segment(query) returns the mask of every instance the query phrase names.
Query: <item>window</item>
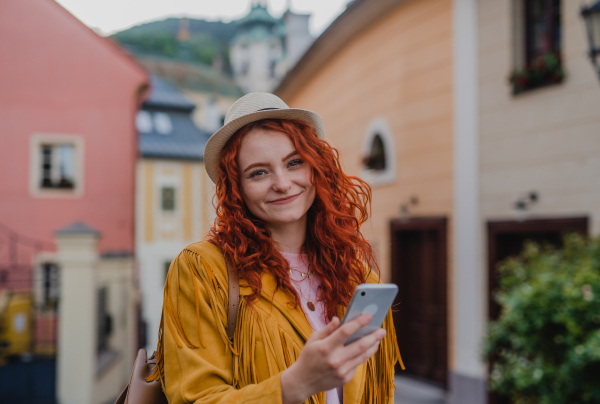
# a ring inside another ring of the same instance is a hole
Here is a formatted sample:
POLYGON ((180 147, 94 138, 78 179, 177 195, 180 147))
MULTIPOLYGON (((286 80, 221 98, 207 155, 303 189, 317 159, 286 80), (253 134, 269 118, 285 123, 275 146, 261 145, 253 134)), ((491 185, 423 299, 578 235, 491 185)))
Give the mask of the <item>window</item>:
POLYGON ((175 211, 175 188, 171 186, 161 187, 161 207, 163 211, 175 211))
POLYGON ((239 71, 239 75, 243 76, 247 75, 250 69, 250 62, 246 60, 241 63, 239 71))
POLYGON ((109 338, 112 331, 112 318, 108 312, 108 287, 102 287, 97 291, 98 313, 97 321, 98 319, 97 330, 98 334, 97 345, 97 351, 100 352, 105 351, 109 349, 109 338))
POLYGON ((152 131, 152 118, 150 112, 143 110, 139 110, 136 116, 136 127, 139 132, 144 133, 148 133, 152 131))
POLYGON ((540 87, 562 82, 564 75, 561 60, 561 0, 512 0, 515 7, 515 32, 517 36, 516 41, 515 68, 509 77, 515 94, 540 87))
POLYGON ((529 64, 535 61, 535 59, 541 55, 551 52, 556 53, 560 52, 561 38, 560 13, 560 0, 527 0, 524 2, 525 22, 525 41, 526 63, 529 64))
POLYGON ((172 134, 173 128, 170 116, 168 114, 161 112, 155 112, 154 115, 154 124, 156 131, 160 134, 165 135, 172 134))
POLYGON ((367 170, 381 171, 386 169, 385 147, 381 135, 378 133, 374 135, 369 155, 365 159, 364 163, 367 170))
POLYGON ((82 173, 83 161, 83 140, 79 136, 67 135, 33 135, 30 144, 30 193, 36 197, 79 197, 82 193, 82 185, 83 177, 82 173))
POLYGON ((385 119, 381 118, 374 118, 368 126, 363 142, 362 153, 362 172, 361 176, 373 186, 391 183, 395 180, 396 171, 394 138, 390 128, 385 119))
POLYGON ((73 189, 75 184, 75 175, 74 168, 75 162, 74 145, 70 144, 42 144, 40 149, 41 155, 41 175, 40 188, 52 188, 73 189))
POLYGON ((57 306, 59 294, 59 279, 58 266, 54 263, 46 262, 41 265, 42 285, 42 306, 48 308, 56 308, 57 306))

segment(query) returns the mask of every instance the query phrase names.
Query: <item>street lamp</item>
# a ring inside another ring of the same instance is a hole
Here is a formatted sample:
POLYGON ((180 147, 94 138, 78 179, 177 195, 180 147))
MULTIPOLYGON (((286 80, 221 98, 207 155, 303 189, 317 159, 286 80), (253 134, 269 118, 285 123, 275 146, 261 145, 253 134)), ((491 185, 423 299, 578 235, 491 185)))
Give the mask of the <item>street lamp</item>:
POLYGON ((589 46, 589 57, 600 79, 600 0, 589 6, 582 7, 581 14, 585 22, 587 31, 589 46))

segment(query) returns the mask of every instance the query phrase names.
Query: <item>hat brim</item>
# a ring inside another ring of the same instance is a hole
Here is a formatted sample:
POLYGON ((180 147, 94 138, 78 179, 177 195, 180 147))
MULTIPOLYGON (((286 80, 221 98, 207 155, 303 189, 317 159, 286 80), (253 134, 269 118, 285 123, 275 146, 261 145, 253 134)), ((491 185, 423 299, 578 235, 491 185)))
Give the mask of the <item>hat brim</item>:
POLYGON ((204 153, 204 160, 206 171, 213 182, 217 184, 218 176, 218 166, 222 150, 232 135, 236 133, 239 129, 248 124, 257 121, 265 119, 276 119, 297 120, 308 124, 313 127, 317 136, 324 140, 324 126, 322 120, 319 115, 312 111, 301 109, 287 108, 285 109, 277 109, 254 112, 233 120, 222 127, 211 136, 206 145, 204 153))

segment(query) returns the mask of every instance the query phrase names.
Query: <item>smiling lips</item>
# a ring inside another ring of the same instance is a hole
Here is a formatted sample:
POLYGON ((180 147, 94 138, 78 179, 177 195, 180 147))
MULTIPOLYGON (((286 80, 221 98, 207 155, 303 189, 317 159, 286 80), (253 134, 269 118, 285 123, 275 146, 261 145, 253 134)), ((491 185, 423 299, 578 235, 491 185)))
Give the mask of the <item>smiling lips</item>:
POLYGON ((271 201, 270 201, 267 203, 278 205, 286 204, 291 202, 295 200, 299 197, 301 193, 287 197, 278 199, 271 201))

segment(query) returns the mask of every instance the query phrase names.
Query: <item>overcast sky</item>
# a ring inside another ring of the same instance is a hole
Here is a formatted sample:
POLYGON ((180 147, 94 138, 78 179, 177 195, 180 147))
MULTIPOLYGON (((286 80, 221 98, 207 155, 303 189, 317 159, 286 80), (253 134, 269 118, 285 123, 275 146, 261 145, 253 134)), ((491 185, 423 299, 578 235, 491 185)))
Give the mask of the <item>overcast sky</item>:
MULTIPOLYGON (((56 0, 60 4, 85 24, 102 34, 107 35, 143 23, 163 19, 169 17, 187 17, 200 19, 229 21, 237 19, 248 13, 251 4, 257 0, 56 0)), ((322 32, 345 8, 349 0, 258 0, 266 3, 269 11, 274 17, 280 17, 290 3, 292 11, 299 13, 311 13, 310 25, 311 33, 316 36, 322 32)))

